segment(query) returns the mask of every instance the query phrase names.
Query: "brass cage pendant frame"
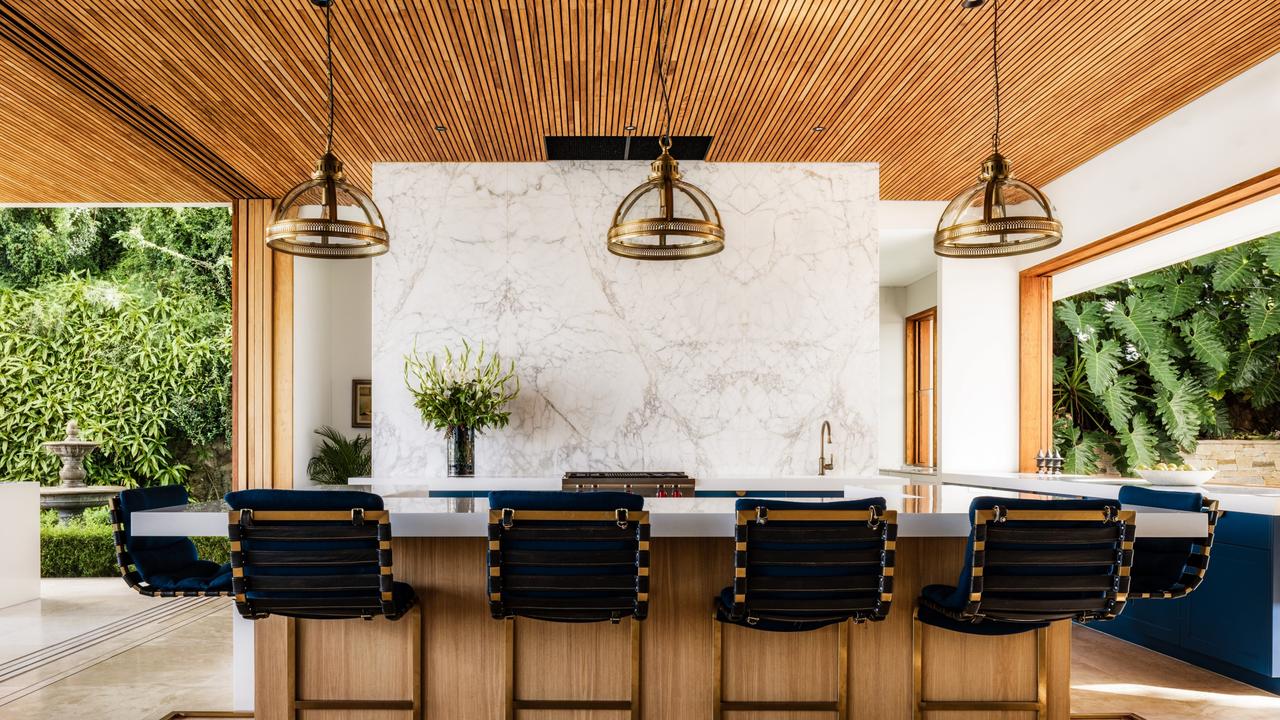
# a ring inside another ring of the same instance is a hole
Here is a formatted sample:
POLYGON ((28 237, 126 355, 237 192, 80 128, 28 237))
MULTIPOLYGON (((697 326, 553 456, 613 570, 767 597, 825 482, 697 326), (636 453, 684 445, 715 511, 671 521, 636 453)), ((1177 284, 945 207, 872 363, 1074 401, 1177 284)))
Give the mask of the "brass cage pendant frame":
POLYGON ((321 259, 358 259, 378 256, 387 252, 389 236, 381 212, 368 194, 346 181, 342 163, 333 153, 334 106, 331 17, 334 0, 311 0, 312 4, 323 9, 325 14, 325 33, 328 122, 325 151, 310 178, 292 188, 277 206, 266 232, 266 244, 274 251, 297 256, 321 259), (317 189, 321 191, 320 203, 310 203, 305 199, 317 189), (307 207, 320 207, 320 217, 305 217, 307 207), (339 215, 342 209, 348 209, 346 220, 339 215), (349 198, 349 202, 339 203, 339 195, 349 198))
POLYGON ((959 194, 944 211, 934 237, 934 251, 939 256, 957 258, 1015 256, 1058 246, 1062 238, 1062 223, 1054 217, 1052 207, 1047 197, 1033 185, 1013 179, 1008 161, 998 153, 993 153, 983 164, 978 183, 959 194), (1042 209, 1044 215, 1024 215, 1006 216, 1003 211, 995 213, 997 206, 1002 206, 1005 186, 1021 190, 1042 209), (950 218, 958 217, 981 192, 983 200, 982 219, 943 225, 950 218), (1026 236, 1015 240, 1007 239, 1012 235, 1026 236))
POLYGON ((702 190, 682 180, 677 161, 668 153, 669 139, 663 138, 663 153, 652 162, 649 178, 629 193, 618 206, 608 233, 608 250, 615 255, 640 260, 675 260, 705 257, 718 253, 724 249, 724 231, 716 206, 702 190), (630 220, 627 216, 640 200, 651 193, 658 193, 660 216, 630 220), (700 211, 702 218, 676 217, 674 200, 677 191, 690 200, 700 211), (669 236, 694 239, 690 242, 668 243, 669 236), (638 242, 643 238, 657 238, 657 242, 638 242))
MULTIPOLYGON (((999 0, 994 0, 992 14, 992 65, 994 85, 995 125, 992 137, 992 154, 984 161, 977 184, 969 187, 954 198, 943 212, 934 236, 934 251, 937 256, 955 258, 981 258, 1014 256, 1051 248, 1059 244, 1062 238, 1062 224, 1056 219, 1048 198, 1037 188, 1012 176, 1009 162, 999 153, 1001 121, 999 60, 999 0), (1029 201, 1038 207, 1039 214, 1007 215, 1006 199, 1011 196, 1026 195, 1017 204, 1029 201), (966 212, 977 208, 976 200, 981 195, 981 219, 960 221, 966 212)), ((982 6, 986 0, 964 0, 961 6, 969 10, 982 6)))
POLYGON ((381 214, 375 203, 362 191, 346 182, 340 161, 331 153, 326 153, 320 160, 310 179, 292 188, 278 205, 266 232, 266 244, 273 250, 297 256, 324 259, 355 259, 379 256, 387 252, 389 236, 381 214), (315 218, 294 217, 290 214, 299 199, 319 187, 323 192, 322 216, 315 218), (371 222, 340 219, 338 211, 342 207, 358 207, 371 222), (340 191, 356 201, 356 205, 338 205, 337 200, 340 191), (319 240, 301 240, 305 237, 315 237, 319 240))

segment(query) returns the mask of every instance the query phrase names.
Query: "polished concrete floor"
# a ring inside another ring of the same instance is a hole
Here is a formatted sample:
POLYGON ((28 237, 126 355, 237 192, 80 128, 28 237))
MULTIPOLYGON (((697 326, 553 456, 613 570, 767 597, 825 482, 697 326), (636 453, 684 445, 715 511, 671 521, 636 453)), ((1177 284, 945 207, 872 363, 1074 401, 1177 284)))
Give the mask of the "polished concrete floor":
MULTIPOLYGON (((202 598, 163 600, 138 596, 116 578, 47 580, 42 585, 43 600, 0 610, 0 720, 47 720, 70 718, 101 720, 154 720, 173 710, 214 710, 231 708, 231 604, 226 599, 202 598)), ((1280 698, 1085 628, 1076 627, 1073 636, 1073 711, 1082 713, 1133 712, 1149 720, 1277 720, 1280 716, 1280 698)))
POLYGON ((216 598, 156 599, 139 596, 117 578, 44 580, 41 600, 0 609, 0 720, 38 720, 51 719, 154 720, 176 709, 227 709, 231 707, 231 620, 233 608, 228 600, 216 598))

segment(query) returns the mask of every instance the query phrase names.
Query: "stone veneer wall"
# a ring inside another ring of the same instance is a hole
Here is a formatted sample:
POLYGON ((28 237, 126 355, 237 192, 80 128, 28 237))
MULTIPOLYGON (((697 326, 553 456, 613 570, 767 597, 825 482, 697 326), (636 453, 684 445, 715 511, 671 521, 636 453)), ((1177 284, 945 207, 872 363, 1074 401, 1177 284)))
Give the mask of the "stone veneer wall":
POLYGON ((1187 463, 1200 468, 1216 468, 1218 472, 1215 480, 1242 484, 1280 486, 1280 440, 1200 440, 1196 452, 1187 455, 1187 463))

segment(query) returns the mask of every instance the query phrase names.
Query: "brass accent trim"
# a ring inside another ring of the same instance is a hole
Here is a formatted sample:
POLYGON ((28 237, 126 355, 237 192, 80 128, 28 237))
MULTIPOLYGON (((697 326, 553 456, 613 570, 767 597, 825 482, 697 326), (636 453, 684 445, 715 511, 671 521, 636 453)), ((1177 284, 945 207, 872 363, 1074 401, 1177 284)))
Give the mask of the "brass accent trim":
MULTIPOLYGON (((252 515, 253 519, 259 521, 351 521, 353 514, 349 511, 311 511, 255 510, 252 515)), ((389 522, 389 512, 385 510, 366 510, 363 514, 366 521, 375 521, 379 524, 389 522)), ((240 511, 232 511, 229 518, 232 523, 238 524, 240 519, 240 511)))
MULTIPOLYGON (((771 509, 768 513, 768 521, 867 521, 873 519, 873 513, 869 510, 785 510, 771 509)), ((736 512, 737 524, 743 525, 756 520, 756 510, 740 510, 736 512)), ((896 511, 888 510, 882 515, 874 515, 876 517, 892 524, 896 523, 896 511)))

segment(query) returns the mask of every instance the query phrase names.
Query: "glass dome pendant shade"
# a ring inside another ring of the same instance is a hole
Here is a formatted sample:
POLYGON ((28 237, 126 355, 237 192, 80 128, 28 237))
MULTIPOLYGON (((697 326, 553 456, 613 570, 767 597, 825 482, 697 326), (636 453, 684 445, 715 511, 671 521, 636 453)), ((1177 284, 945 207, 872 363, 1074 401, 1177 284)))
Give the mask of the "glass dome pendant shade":
MULTIPOLYGON (((998 46, 999 30, 999 1, 993 3, 992 41, 995 111, 995 129, 992 135, 993 152, 984 162, 977 182, 956 196, 942 212, 934 237, 934 251, 937 256, 956 258, 1004 257, 1039 251, 1056 246, 1062 240, 1062 224, 1056 217, 1047 197, 1035 187, 1012 176, 1010 162, 999 152, 1001 108, 998 46)), ((964 8, 975 8, 984 4, 982 0, 965 0, 964 8)))
POLYGON ((648 178, 625 197, 616 209, 607 236, 607 248, 611 254, 638 260, 681 260, 711 256, 723 250, 725 234, 718 211, 708 195, 699 188, 683 180, 676 159, 670 155, 671 139, 671 109, 665 73, 664 16, 666 7, 664 2, 656 6, 657 47, 655 68, 666 122, 659 140, 661 154, 652 163, 648 178))
POLYGON ((1062 240, 1062 224, 1055 218, 1049 199, 1034 186, 1016 179, 1011 175, 1009 162, 995 151, 983 164, 978 183, 966 189, 948 204, 941 217, 935 235, 935 253, 940 256, 957 258, 1010 256, 1033 252, 1056 246, 1062 240))
POLYGON ((615 255, 642 260, 678 260, 711 256, 724 249, 724 231, 719 214, 713 202, 701 189, 683 181, 677 162, 669 153, 670 139, 665 137, 659 142, 663 153, 651 163, 651 170, 647 180, 629 193, 618 206, 608 233, 608 250, 615 255), (670 242, 671 237, 691 239, 687 241, 670 242))
POLYGON ((332 59, 331 6, 335 0, 312 0, 313 4, 323 8, 325 13, 329 119, 325 151, 310 178, 289 190, 277 206, 273 218, 266 231, 266 243, 272 250, 296 256, 325 259, 348 259, 373 257, 387 253, 389 238, 382 215, 373 200, 363 191, 346 181, 342 163, 332 151, 334 105, 332 59))

